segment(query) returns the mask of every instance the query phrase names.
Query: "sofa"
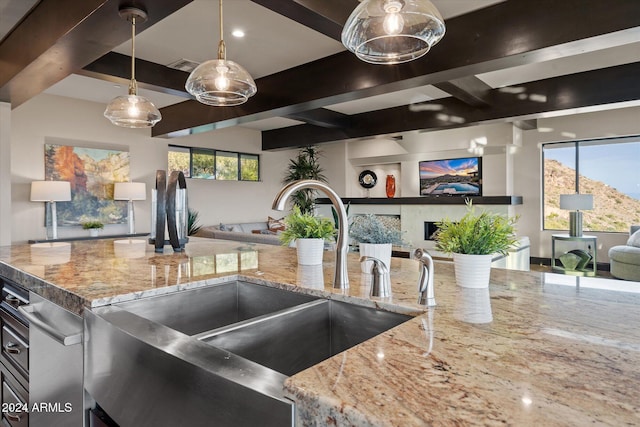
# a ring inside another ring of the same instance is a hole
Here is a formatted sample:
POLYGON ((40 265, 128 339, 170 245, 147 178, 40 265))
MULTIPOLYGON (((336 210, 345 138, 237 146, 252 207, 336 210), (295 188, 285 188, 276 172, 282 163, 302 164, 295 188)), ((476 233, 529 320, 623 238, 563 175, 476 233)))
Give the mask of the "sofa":
POLYGON ((278 234, 284 229, 284 225, 281 220, 270 218, 264 222, 238 223, 230 224, 222 223, 218 225, 208 226, 204 226, 194 235, 198 237, 202 237, 255 243, 275 245, 282 245, 278 234))
POLYGON ((626 280, 636 281, 640 281, 640 226, 632 226, 630 232, 630 236, 626 244, 615 246, 609 249, 608 254, 610 261, 610 272, 613 277, 626 280))

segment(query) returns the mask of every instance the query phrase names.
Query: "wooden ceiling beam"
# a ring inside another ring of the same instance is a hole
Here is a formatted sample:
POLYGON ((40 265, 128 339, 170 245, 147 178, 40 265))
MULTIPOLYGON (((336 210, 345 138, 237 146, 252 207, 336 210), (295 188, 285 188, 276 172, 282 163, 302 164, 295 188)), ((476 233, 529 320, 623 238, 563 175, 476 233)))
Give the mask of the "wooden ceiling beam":
POLYGON ((343 26, 351 13, 359 4, 358 0, 250 0, 263 6, 277 13, 293 20, 316 31, 336 40, 341 42, 341 34, 343 26))
MULTIPOLYGON (((42 0, 8 36, 0 46, 0 101, 9 102, 15 108, 54 84, 99 58, 129 39, 131 34, 130 24, 119 16, 118 11, 122 0, 42 0)), ((136 26, 142 31, 191 2, 193 0, 137 0, 134 5, 146 10, 149 20, 136 26)))
POLYGON ((326 109, 316 109, 307 111, 295 113, 285 116, 288 118, 304 122, 313 125, 325 128, 344 128, 350 126, 350 116, 346 114, 341 113, 326 109))
MULTIPOLYGON (((136 58, 136 78, 139 87, 191 99, 191 95, 185 90, 185 83, 189 75, 189 73, 148 61, 136 58)), ((77 74, 124 85, 128 85, 130 80, 131 66, 131 56, 121 54, 114 52, 109 52, 86 66, 75 74, 77 74)))
POLYGON ((152 129, 152 136, 165 136, 191 129, 214 129, 323 107, 338 103, 425 85, 439 83, 506 68, 559 58, 569 55, 593 51, 640 39, 640 0, 614 0, 615 6, 610 2, 574 0, 552 0, 522 1, 510 0, 447 20, 447 35, 424 57, 408 63, 391 66, 372 65, 359 60, 349 52, 343 52, 256 80, 258 93, 246 103, 237 107, 209 107, 192 100, 160 109, 164 119, 152 129))
POLYGON ((493 88, 475 76, 469 76, 459 79, 453 79, 449 81, 434 84, 434 86, 448 93, 458 99, 472 106, 479 107, 484 107, 489 105, 488 95, 493 88))
POLYGON ((546 117, 578 111, 588 111, 590 107, 599 108, 603 105, 640 105, 640 87, 637 83, 637 77, 640 73, 640 62, 579 73, 522 84, 516 87, 495 89, 490 92, 491 104, 484 108, 477 108, 451 97, 414 105, 390 108, 351 116, 352 127, 342 129, 325 129, 310 125, 301 125, 262 132, 262 149, 267 150, 299 147, 302 143, 306 145, 411 131, 431 131, 504 121, 530 120, 542 117, 546 117))

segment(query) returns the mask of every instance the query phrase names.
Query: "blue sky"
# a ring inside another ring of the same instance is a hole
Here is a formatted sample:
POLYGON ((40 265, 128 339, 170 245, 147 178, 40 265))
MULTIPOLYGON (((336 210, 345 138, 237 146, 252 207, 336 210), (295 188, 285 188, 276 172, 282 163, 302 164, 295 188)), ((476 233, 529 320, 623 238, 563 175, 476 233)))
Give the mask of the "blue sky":
MULTIPOLYGON (((600 181, 622 192, 640 200, 640 142, 633 143, 609 144, 582 146, 580 150, 580 173, 588 178, 600 181)), ((575 159, 574 149, 545 149, 545 158, 556 160, 567 166, 574 168, 575 159)))

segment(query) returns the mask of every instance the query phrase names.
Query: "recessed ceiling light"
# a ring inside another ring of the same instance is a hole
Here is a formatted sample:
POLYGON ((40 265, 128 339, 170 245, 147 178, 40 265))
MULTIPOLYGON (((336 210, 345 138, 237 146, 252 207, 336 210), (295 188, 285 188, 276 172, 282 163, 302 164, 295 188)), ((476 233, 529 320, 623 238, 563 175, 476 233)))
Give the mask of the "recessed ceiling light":
POLYGON ((236 29, 232 31, 232 36, 239 38, 241 38, 245 36, 244 30, 236 29))

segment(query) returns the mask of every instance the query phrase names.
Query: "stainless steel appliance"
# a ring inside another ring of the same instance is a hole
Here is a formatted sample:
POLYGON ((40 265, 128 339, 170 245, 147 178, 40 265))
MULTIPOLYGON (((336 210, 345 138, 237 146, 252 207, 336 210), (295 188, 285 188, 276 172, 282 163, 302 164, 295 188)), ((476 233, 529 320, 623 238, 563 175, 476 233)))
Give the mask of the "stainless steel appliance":
POLYGON ((29 334, 29 427, 80 427, 84 426, 85 412, 83 382, 83 319, 30 291, 29 296, 30 304, 19 306, 19 311, 30 323, 29 334))

